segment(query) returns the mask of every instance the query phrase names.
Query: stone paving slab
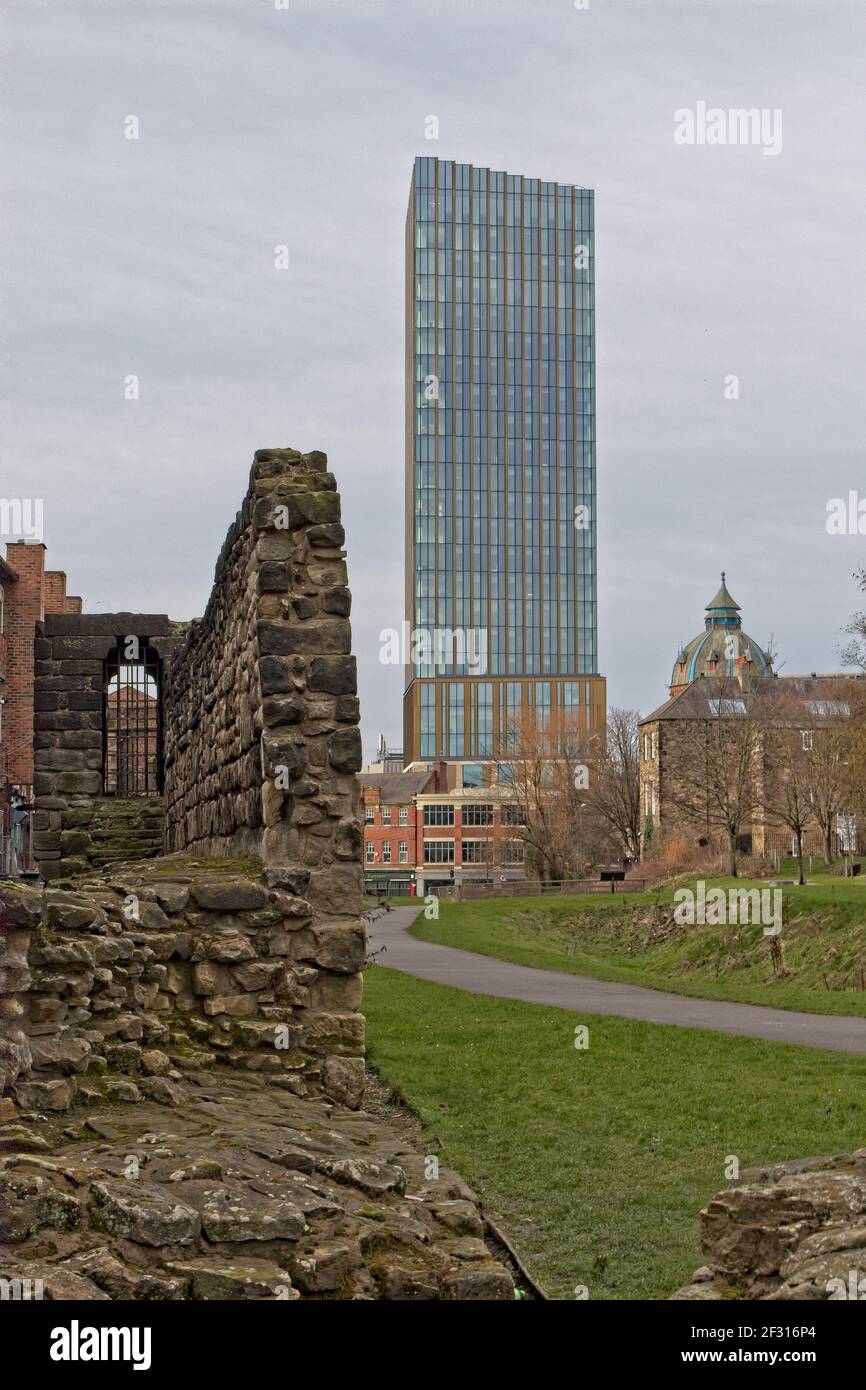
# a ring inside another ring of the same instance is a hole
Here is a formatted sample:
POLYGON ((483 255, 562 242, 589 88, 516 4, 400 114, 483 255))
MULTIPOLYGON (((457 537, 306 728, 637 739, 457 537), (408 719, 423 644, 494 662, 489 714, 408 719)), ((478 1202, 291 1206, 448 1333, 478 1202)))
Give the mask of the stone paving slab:
POLYGON ((6 1113, 0 1127, 0 1277, 15 1297, 16 1286, 47 1299, 183 1300, 286 1299, 347 1300, 514 1300, 512 1274, 488 1250, 476 1198, 457 1173, 443 1167, 431 1178, 429 1161, 382 1116, 293 1095, 274 1081, 252 1073, 211 1070, 185 1076, 182 1099, 169 1106, 152 1100, 72 1109, 62 1116, 6 1113))

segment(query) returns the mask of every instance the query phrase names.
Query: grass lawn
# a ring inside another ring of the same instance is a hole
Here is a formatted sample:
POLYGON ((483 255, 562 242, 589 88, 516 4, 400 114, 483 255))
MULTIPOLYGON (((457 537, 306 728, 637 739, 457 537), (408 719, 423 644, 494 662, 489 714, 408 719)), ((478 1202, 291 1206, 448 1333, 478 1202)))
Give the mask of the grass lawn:
POLYGON ((736 1154, 742 1167, 773 1160, 849 1151, 866 1143, 866 1059, 679 1028, 588 1016, 466 993, 373 965, 366 975, 364 1006, 368 1021, 368 1057, 373 1066, 421 1114, 431 1149, 464 1174, 511 1238, 526 1264, 553 1297, 571 1299, 580 1284, 596 1299, 664 1299, 703 1262, 698 1243, 698 1210, 723 1185, 726 1156, 736 1154), (579 1022, 589 1025, 589 1050, 574 1049, 574 1028, 579 1022))
MULTIPOLYGON (((667 990, 686 995, 841 1015, 866 1016, 866 880, 825 877, 804 886, 783 889, 782 942, 786 974, 776 979, 769 956, 770 943, 761 926, 674 925, 673 920, 673 889, 636 894, 504 899, 439 905, 438 922, 420 917, 410 930, 418 937, 523 964, 667 990)), ((706 884, 726 888, 768 887, 766 882, 714 878, 706 884)))

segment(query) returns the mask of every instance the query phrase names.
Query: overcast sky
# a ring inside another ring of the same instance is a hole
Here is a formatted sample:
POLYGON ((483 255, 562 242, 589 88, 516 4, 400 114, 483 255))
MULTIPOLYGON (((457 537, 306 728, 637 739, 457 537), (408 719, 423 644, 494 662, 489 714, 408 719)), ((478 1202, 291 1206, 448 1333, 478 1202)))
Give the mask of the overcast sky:
POLYGON ((434 155, 596 189, 599 566, 599 660, 611 703, 650 710, 663 700, 678 643, 696 634, 723 567, 749 633, 760 642, 774 633, 786 672, 837 669, 840 628, 859 601, 851 572, 866 556, 866 537, 827 535, 826 502, 855 489, 865 499, 866 325, 866 9, 859 3, 605 3, 415 0, 209 3, 5 4, 1 103, 7 140, 2 256, 4 382, 0 496, 44 497, 49 565, 65 569, 88 610, 150 610, 185 619, 202 613, 222 539, 243 496, 254 448, 274 444, 327 451, 342 494, 367 756, 380 732, 401 743, 402 669, 378 664, 378 632, 403 620, 403 232, 413 156, 434 155), (676 144, 674 112, 699 105, 781 111, 781 152, 765 155, 761 145, 676 144), (290 271, 274 269, 274 246, 289 246, 290 271), (124 378, 139 376, 140 399, 124 399, 124 378), (439 140, 425 140, 426 116, 439 117, 439 140), (739 400, 724 397, 728 376, 739 378, 739 400), (126 117, 138 118, 139 139, 124 138, 126 117))

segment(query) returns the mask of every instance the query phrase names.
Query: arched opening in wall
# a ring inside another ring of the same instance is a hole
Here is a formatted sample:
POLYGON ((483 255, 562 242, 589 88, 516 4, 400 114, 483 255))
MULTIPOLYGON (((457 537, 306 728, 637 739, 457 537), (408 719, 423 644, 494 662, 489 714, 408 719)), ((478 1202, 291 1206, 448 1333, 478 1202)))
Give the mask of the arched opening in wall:
POLYGON ((103 731, 103 770, 105 794, 124 798, 161 795, 162 789, 162 660, 146 637, 120 636, 104 662, 103 731))

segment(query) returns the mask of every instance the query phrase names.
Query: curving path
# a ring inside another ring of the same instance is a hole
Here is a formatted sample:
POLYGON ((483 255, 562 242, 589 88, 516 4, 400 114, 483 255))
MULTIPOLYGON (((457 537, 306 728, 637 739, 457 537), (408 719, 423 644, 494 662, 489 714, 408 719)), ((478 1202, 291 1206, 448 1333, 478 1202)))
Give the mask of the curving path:
POLYGON ((418 940, 407 933, 421 908, 396 907, 367 925, 369 951, 376 954, 376 963, 430 981, 472 992, 555 1007, 578 1013, 619 1016, 647 1022, 713 1030, 734 1035, 866 1055, 866 1019, 796 1012, 759 1006, 693 998, 636 986, 518 965, 460 949, 418 940))

